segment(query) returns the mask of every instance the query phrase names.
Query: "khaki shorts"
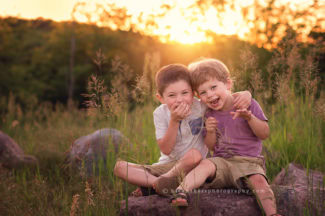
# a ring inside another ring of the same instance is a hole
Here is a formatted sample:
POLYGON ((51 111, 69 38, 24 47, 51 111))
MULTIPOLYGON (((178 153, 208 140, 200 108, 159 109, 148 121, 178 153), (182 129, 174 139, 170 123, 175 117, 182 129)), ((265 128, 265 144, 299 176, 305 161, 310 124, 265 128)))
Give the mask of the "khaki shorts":
POLYGON ((176 165, 177 161, 173 161, 162 164, 146 165, 138 165, 143 168, 151 174, 157 177, 163 174, 168 172, 170 170, 176 165))
POLYGON ((206 158, 216 165, 216 171, 213 179, 209 179, 203 186, 203 188, 218 188, 237 187, 238 189, 247 188, 247 184, 246 183, 247 177, 253 174, 261 174, 267 179, 264 168, 264 161, 260 158, 251 157, 233 156, 235 157, 227 158, 218 157, 206 158))

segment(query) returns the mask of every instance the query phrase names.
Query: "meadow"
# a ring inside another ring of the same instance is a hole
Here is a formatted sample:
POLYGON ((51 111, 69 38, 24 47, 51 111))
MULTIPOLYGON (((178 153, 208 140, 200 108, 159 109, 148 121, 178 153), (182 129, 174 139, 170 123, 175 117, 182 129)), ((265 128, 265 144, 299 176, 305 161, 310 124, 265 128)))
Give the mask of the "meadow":
MULTIPOLYGON (((39 166, 35 169, 8 170, 0 167, 0 215, 118 215, 120 206, 120 201, 126 199, 135 187, 116 178, 113 174, 114 164, 119 157, 132 162, 147 164, 155 163, 159 157, 159 151, 155 138, 152 113, 158 103, 152 98, 130 110, 128 105, 120 106, 117 112, 103 110, 98 108, 88 109, 79 109, 75 106, 67 107, 59 104, 43 103, 22 109, 20 105, 15 102, 15 95, 0 100, 1 106, 7 107, 0 120, 1 130, 13 138, 27 154, 35 155, 39 161, 39 166), (86 179, 73 172, 66 169, 64 164, 65 154, 69 149, 74 140, 101 128, 116 128, 129 138, 133 146, 125 149, 116 155, 112 149, 108 153, 108 172, 100 172, 98 176, 86 179)), ((265 148, 264 155, 266 159, 267 175, 272 180, 281 169, 292 162, 301 164, 308 169, 313 169, 325 172, 325 165, 324 161, 325 153, 325 110, 324 95, 318 84, 313 61, 307 57, 297 57, 295 49, 291 49, 288 53, 275 56, 271 59, 268 66, 269 74, 281 70, 277 75, 266 79, 262 82, 262 77, 256 77, 253 73, 260 70, 253 61, 250 52, 242 53, 240 61, 244 62, 241 69, 248 73, 237 73, 235 90, 248 89, 260 103, 269 119, 271 134, 269 138, 263 142, 265 148), (251 79, 249 86, 246 81, 248 75, 251 79), (289 67, 278 68, 284 63, 289 67), (276 98, 270 99, 273 94, 276 98), (295 78, 298 73, 299 79, 295 78)), ((109 109, 115 109, 113 105, 105 107, 109 109)), ((308 208, 304 214, 308 215, 308 208)))

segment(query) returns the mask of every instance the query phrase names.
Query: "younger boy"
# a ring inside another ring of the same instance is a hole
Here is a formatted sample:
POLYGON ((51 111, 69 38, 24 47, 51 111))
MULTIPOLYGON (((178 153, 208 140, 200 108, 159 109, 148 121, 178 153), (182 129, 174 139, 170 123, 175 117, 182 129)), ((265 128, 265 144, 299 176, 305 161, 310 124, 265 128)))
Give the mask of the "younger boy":
MULTIPOLYGON (((140 165, 131 163, 124 161, 118 161, 115 166, 114 171, 115 175, 133 184, 144 187, 154 187, 158 193, 163 194, 166 188, 171 189, 175 189, 179 184, 177 177, 188 174, 208 153, 208 149, 204 144, 202 133, 203 123, 203 118, 206 107, 200 101, 193 97, 193 94, 189 72, 186 66, 178 64, 172 64, 161 68, 157 73, 155 79, 158 92, 156 96, 162 104, 153 112, 156 132, 157 143, 161 151, 161 156, 158 163, 151 165, 140 165)), ((251 97, 250 93, 244 92, 237 97, 237 104, 245 106, 249 105, 251 97)))
POLYGON ((250 109, 236 109, 234 106, 234 98, 231 93, 232 83, 227 67, 221 62, 215 59, 206 59, 189 64, 193 87, 202 102, 206 104, 208 108, 205 115, 206 121, 205 120, 204 142, 209 149, 214 151, 213 157, 202 160, 185 178, 181 184, 177 189, 178 193, 172 202, 173 205, 182 206, 188 206, 186 193, 203 185, 204 188, 219 188, 232 187, 243 188, 248 187, 253 190, 267 216, 272 215, 276 215, 276 208, 274 195, 268 183, 264 168, 264 158, 261 156, 262 144, 261 140, 266 139, 269 135, 269 128, 266 117, 258 103, 252 98, 250 109))

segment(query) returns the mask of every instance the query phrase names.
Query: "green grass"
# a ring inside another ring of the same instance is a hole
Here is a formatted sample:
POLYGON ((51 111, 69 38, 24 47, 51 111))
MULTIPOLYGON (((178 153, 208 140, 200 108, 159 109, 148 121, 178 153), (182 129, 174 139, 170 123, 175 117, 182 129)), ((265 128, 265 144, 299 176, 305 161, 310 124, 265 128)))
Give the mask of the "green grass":
MULTIPOLYGON (((23 115, 16 104, 11 104, 9 111, 1 117, 1 130, 11 136, 27 154, 35 155, 40 162, 39 167, 35 170, 24 169, 15 171, 10 171, 3 168, 0 169, 0 215, 69 215, 71 210, 74 195, 79 195, 76 215, 117 215, 119 211, 120 201, 126 198, 135 187, 127 184, 114 176, 112 171, 116 160, 119 157, 133 162, 149 164, 157 161, 159 157, 159 150, 156 144, 152 114, 155 106, 149 105, 138 108, 131 113, 125 112, 113 120, 101 115, 88 116, 85 111, 74 109, 69 111, 58 105, 54 111, 46 105, 41 106, 34 111, 26 110, 23 115), (65 153, 69 148, 73 141, 79 137, 104 127, 112 127, 118 129, 134 144, 116 155, 112 149, 107 153, 109 157, 107 164, 110 172, 101 172, 98 176, 87 180, 74 173, 63 169, 63 164, 65 153), (87 204, 86 180, 89 182, 93 196, 89 196, 94 202, 95 206, 87 204), (12 126, 15 119, 19 122, 16 126, 12 126)), ((277 173, 290 162, 301 163, 305 168, 325 171, 324 162, 324 121, 314 113, 312 102, 298 98, 283 105, 279 103, 268 108, 266 113, 269 119, 271 131, 270 138, 263 143, 269 149, 266 158, 267 173, 271 180, 277 173)))
POLYGON ((269 138, 264 141, 264 145, 272 152, 267 159, 268 175, 273 176, 280 171, 282 167, 291 162, 302 164, 306 169, 316 169, 325 172, 325 167, 324 160, 325 152, 324 137, 325 139, 324 128, 325 124, 323 119, 314 112, 312 104, 310 101, 305 101, 300 98, 295 98, 297 99, 285 104, 277 104, 272 107, 272 111, 269 115, 271 134, 269 138))
POLYGON ((26 115, 17 116, 17 106, 12 106, 10 111, 2 118, 1 130, 11 136, 27 154, 35 155, 39 161, 39 167, 35 170, 26 169, 14 171, 9 171, 2 168, 0 174, 0 215, 69 215, 73 197, 76 193, 80 195, 77 215, 116 215, 119 209, 119 202, 136 187, 127 185, 115 177, 112 172, 117 158, 121 157, 137 163, 153 163, 159 159, 159 151, 155 142, 152 114, 153 108, 149 106, 137 109, 131 113, 123 113, 114 121, 100 115, 88 116, 86 112, 75 109, 68 111, 58 106, 55 112, 48 108, 45 113, 42 106, 33 112, 28 111, 26 115), (104 127, 111 127, 119 129, 133 144, 132 148, 124 149, 119 155, 115 155, 113 148, 107 151, 109 172, 99 172, 98 176, 88 180, 94 194, 93 199, 96 206, 88 206, 86 201, 85 184, 86 180, 74 173, 70 173, 63 169, 63 163, 66 153, 73 141, 79 137, 104 127), (12 127, 13 120, 18 120, 18 125, 12 127), (124 191, 127 186, 128 190, 124 191))

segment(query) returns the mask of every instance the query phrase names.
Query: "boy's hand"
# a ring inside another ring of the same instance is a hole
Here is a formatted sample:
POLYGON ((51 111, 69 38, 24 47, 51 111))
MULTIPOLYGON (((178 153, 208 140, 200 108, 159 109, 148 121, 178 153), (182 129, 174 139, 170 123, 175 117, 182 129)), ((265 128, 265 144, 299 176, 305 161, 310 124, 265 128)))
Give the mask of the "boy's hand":
POLYGON ((252 95, 251 94, 249 91, 240 91, 242 92, 233 93, 232 95, 234 98, 234 107, 237 109, 247 109, 251 104, 252 95))
POLYGON ((186 117, 190 115, 191 109, 190 105, 187 104, 183 102, 179 104, 174 104, 171 109, 171 118, 175 121, 177 122, 182 120, 186 118, 186 117))
POLYGON ((207 131, 207 133, 211 133, 213 132, 214 134, 217 129, 217 126, 218 122, 215 118, 211 117, 210 117, 208 118, 207 118, 205 122, 205 126, 207 131))
POLYGON ((248 121, 252 118, 252 114, 250 110, 244 109, 239 109, 234 112, 230 112, 231 116, 232 114, 233 119, 236 119, 237 117, 241 117, 248 121))

